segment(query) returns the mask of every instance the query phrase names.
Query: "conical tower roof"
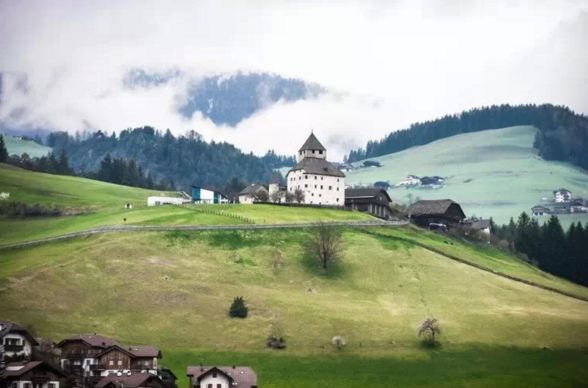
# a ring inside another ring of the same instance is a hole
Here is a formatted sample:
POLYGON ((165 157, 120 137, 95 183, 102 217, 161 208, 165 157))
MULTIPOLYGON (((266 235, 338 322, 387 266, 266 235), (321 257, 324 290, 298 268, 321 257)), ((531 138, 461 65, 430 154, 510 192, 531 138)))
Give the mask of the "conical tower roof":
POLYGON ((322 144, 320 142, 315 136, 312 132, 299 151, 312 150, 326 150, 322 144))

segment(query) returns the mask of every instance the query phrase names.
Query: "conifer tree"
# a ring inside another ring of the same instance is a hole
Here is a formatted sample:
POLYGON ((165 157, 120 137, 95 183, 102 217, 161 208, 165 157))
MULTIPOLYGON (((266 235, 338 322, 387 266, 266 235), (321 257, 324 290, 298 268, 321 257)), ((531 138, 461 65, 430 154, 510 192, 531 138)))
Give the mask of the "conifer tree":
POLYGON ((8 152, 5 144, 4 139, 2 135, 0 135, 0 163, 6 163, 8 159, 8 152))

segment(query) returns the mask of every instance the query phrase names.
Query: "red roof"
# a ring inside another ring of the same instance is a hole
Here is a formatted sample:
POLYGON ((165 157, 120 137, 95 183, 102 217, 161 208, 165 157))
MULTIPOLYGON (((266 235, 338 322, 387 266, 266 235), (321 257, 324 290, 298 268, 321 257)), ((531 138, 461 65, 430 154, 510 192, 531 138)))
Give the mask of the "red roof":
POLYGON ((147 385, 143 385, 147 383, 147 382, 158 381, 163 385, 162 380, 156 375, 147 372, 143 372, 139 373, 123 373, 119 375, 118 373, 112 373, 105 377, 100 380, 95 386, 95 388, 102 388, 106 386, 111 382, 117 386, 123 386, 126 388, 136 388, 147 385))

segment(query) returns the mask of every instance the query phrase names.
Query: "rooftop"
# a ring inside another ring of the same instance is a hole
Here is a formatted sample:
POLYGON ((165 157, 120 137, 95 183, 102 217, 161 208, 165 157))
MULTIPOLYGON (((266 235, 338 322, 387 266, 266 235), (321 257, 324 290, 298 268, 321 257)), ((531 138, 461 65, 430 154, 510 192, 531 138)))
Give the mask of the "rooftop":
POLYGON ((299 151, 312 150, 326 150, 325 148, 316 137, 312 132, 310 135, 299 151))

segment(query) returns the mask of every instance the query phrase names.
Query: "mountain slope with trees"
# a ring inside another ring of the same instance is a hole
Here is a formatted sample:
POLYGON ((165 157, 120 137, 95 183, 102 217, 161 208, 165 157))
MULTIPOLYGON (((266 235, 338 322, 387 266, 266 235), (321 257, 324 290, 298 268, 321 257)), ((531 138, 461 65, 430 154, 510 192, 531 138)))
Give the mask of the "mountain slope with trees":
POLYGON ((588 117, 574 112, 567 107, 548 104, 538 105, 533 104, 512 106, 508 104, 471 109, 458 114, 448 115, 436 120, 413 124, 408 128, 393 132, 378 141, 369 141, 365 149, 352 150, 345 160, 352 162, 398 152, 415 146, 424 145, 440 139, 460 134, 514 126, 529 125, 540 129, 535 138, 534 147, 539 150, 539 155, 547 160, 566 161, 588 170, 588 117))

